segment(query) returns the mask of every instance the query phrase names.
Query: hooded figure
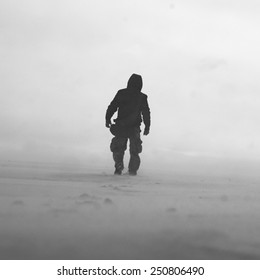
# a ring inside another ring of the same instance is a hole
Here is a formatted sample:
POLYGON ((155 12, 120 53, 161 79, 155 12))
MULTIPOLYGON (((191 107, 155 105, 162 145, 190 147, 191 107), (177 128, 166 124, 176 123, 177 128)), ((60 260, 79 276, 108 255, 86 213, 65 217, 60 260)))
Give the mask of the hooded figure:
POLYGON ((106 114, 106 127, 110 128, 111 124, 111 119, 115 112, 117 112, 117 118, 113 120, 127 131, 128 131, 127 136, 116 135, 112 140, 110 147, 115 163, 115 174, 121 175, 124 166, 123 161, 124 153, 127 147, 127 141, 130 140, 130 159, 128 169, 130 175, 136 175, 140 165, 140 159, 139 154, 142 150, 142 142, 140 138, 140 126, 143 120, 145 126, 144 135, 148 135, 150 128, 150 111, 147 99, 147 95, 141 92, 143 84, 141 75, 132 74, 128 81, 126 88, 119 90, 107 109, 106 114))
POLYGON ((143 85, 142 78, 141 76, 136 74, 132 74, 132 75, 129 79, 127 84, 127 88, 130 89, 135 89, 139 91, 141 91, 143 85))

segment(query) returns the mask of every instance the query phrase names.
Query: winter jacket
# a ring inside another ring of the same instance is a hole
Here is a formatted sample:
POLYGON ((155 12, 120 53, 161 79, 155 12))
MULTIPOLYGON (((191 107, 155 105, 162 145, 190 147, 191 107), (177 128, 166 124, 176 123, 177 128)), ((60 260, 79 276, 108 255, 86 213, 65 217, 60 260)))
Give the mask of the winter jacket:
POLYGON ((136 126, 140 126, 143 119, 145 127, 149 130, 150 126, 150 109, 148 104, 147 95, 141 92, 142 86, 142 77, 134 73, 129 79, 127 84, 127 88, 119 90, 114 98, 108 107, 106 113, 106 122, 110 122, 112 116, 117 110, 117 119, 115 119, 115 123, 120 122, 124 123, 125 120, 129 120, 129 117, 135 116, 133 121, 129 125, 128 123, 125 125, 136 126))

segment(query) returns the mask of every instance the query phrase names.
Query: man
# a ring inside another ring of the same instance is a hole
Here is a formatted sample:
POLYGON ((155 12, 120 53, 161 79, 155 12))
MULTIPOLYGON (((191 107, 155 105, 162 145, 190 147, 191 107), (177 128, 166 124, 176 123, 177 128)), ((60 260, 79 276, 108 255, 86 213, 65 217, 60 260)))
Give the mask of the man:
POLYGON ((129 175, 136 175, 140 165, 140 159, 139 154, 142 150, 142 142, 140 136, 140 126, 143 120, 145 127, 143 135, 148 135, 150 128, 150 111, 147 99, 147 95, 141 92, 143 83, 141 75, 134 74, 128 79, 127 88, 119 90, 107 109, 106 114, 106 127, 110 128, 112 133, 112 127, 117 127, 117 132, 112 134, 116 135, 111 142, 110 148, 113 154, 113 158, 115 163, 115 170, 114 174, 121 175, 124 168, 123 160, 125 151, 127 148, 127 141, 130 140, 130 159, 128 167, 128 171, 129 175), (111 118, 117 110, 117 117, 115 120, 115 125, 111 125, 111 118))

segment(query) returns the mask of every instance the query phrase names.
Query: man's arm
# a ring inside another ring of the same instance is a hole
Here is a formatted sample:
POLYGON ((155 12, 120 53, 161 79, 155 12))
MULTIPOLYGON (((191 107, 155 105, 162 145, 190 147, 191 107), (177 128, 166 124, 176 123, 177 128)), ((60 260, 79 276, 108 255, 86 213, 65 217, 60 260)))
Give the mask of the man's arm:
POLYGON ((106 123, 106 127, 108 127, 109 128, 111 124, 111 119, 113 115, 117 110, 119 105, 118 100, 118 92, 108 107, 106 113, 105 119, 106 123))
POLYGON ((144 131, 144 135, 148 135, 150 130, 151 118, 150 110, 146 94, 144 100, 144 101, 142 105, 143 105, 141 109, 141 112, 142 114, 145 127, 144 131))

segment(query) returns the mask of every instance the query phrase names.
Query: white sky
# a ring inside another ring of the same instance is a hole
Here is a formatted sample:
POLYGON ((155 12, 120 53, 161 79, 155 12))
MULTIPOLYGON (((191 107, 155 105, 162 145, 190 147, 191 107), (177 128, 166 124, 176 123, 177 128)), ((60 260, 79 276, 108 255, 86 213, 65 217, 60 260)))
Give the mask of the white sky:
POLYGON ((52 153, 62 151, 109 151, 110 135, 104 126, 104 116, 106 108, 118 89, 125 87, 129 76, 134 72, 142 75, 144 80, 143 92, 148 95, 152 114, 151 134, 144 140, 147 150, 171 150, 178 153, 249 158, 260 158, 260 81, 258 77, 260 70, 260 2, 256 0, 196 0, 22 0, 1 0, 0 5, 0 151, 25 151, 29 153, 36 149, 52 153))

